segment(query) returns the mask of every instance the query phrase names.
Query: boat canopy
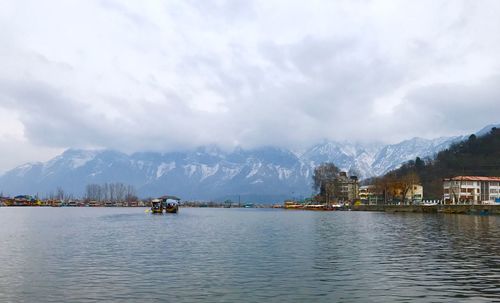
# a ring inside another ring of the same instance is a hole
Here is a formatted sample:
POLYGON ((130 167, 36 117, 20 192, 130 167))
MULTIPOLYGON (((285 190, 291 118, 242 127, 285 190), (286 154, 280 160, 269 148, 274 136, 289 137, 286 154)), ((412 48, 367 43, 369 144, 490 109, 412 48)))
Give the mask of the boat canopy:
POLYGON ((181 199, 175 196, 167 195, 165 195, 163 196, 159 198, 157 198, 165 201, 169 199, 172 200, 180 201, 181 199))

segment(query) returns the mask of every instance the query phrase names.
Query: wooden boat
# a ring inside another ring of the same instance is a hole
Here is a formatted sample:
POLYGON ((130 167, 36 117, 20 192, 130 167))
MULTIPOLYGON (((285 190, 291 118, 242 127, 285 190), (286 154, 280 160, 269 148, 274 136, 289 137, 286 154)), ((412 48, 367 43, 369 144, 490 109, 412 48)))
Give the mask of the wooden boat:
POLYGON ((153 199, 151 202, 151 213, 156 214, 162 214, 163 212, 163 204, 161 199, 153 199))
POLYGON ((158 199, 161 199, 162 203, 166 213, 177 213, 179 210, 179 203, 180 199, 178 197, 174 196, 163 196, 158 199))
POLYGON ((166 213, 177 213, 179 208, 178 203, 179 202, 173 201, 169 202, 167 202, 165 208, 166 213))

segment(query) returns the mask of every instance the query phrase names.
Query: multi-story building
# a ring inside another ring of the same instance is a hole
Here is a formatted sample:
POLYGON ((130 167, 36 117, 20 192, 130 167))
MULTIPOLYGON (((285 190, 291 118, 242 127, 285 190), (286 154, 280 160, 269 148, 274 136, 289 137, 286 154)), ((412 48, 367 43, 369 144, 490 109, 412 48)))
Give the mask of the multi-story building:
POLYGON ((410 201, 415 204, 418 204, 422 202, 423 198, 423 186, 418 184, 412 184, 410 188, 406 194, 405 201, 410 201))
POLYGON ((469 176, 458 176, 451 178, 443 179, 443 202, 450 204, 473 204, 488 203, 498 201, 500 198, 500 177, 469 176))
POLYGON ((346 172, 341 172, 335 181, 335 195, 339 201, 351 201, 359 199, 359 185, 358 178, 355 176, 348 177, 346 172))
MULTIPOLYGON (((393 193, 393 197, 388 200, 387 203, 418 204, 422 203, 423 195, 423 186, 418 184, 413 184, 408 188, 404 189, 406 193, 404 198, 402 198, 403 192, 403 188, 395 188, 393 193), (395 197, 399 197, 402 201, 397 202, 393 200, 395 197)), ((380 204, 384 204, 384 195, 373 185, 368 185, 359 187, 359 197, 362 203, 371 205, 380 204)))
POLYGON ((383 198, 377 190, 375 186, 373 185, 367 185, 363 186, 359 186, 359 198, 363 204, 374 205, 382 203, 384 199, 383 198))

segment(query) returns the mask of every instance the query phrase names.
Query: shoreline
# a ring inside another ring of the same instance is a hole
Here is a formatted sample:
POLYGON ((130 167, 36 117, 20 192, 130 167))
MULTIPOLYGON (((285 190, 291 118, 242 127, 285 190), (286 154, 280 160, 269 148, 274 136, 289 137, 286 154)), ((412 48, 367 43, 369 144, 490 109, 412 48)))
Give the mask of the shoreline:
POLYGON ((370 211, 394 213, 396 212, 419 213, 436 213, 459 214, 467 214, 490 215, 500 215, 500 205, 493 205, 480 204, 476 205, 432 205, 428 206, 424 205, 358 205, 350 207, 352 211, 370 211))
MULTIPOLYGON (((372 212, 401 213, 431 213, 458 214, 487 215, 500 215, 500 205, 488 205, 482 204, 484 205, 355 205, 339 209, 310 209, 306 208, 288 209, 282 207, 278 208, 270 206, 266 207, 260 205, 252 208, 271 209, 279 209, 287 211, 367 211, 372 212)), ((55 206, 21 205, 1 205, 0 208, 68 208, 144 208, 149 206, 61 206, 53 207, 55 206)), ((213 208, 228 209, 228 207, 214 206, 182 206, 182 208, 213 208)), ((234 209, 247 209, 244 207, 230 207, 234 209)))

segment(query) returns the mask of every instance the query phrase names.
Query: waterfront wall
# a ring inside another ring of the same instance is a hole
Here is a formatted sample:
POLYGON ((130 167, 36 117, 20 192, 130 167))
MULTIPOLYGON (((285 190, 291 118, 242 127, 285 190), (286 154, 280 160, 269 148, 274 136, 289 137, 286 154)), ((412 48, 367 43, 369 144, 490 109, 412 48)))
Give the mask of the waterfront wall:
POLYGON ((430 206, 418 205, 359 205, 355 206, 352 206, 351 210, 356 211, 371 211, 394 212, 402 212, 425 213, 442 213, 465 214, 487 214, 500 215, 500 205, 434 205, 430 206))

